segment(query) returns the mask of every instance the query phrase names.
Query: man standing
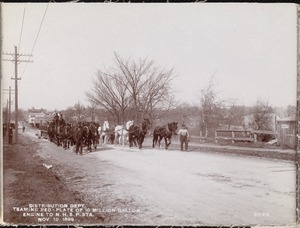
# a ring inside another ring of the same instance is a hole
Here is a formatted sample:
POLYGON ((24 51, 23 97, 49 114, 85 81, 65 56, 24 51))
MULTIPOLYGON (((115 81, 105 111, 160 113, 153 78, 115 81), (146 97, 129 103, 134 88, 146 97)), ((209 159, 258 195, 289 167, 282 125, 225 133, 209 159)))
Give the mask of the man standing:
POLYGON ((178 132, 178 134, 180 138, 179 137, 180 141, 181 151, 183 151, 183 144, 185 144, 185 151, 189 150, 188 149, 188 145, 189 137, 190 137, 189 132, 185 124, 183 124, 181 129, 178 132))
POLYGON ((6 136, 7 128, 7 127, 4 123, 3 125, 3 137, 6 136))
POLYGON ((9 140, 9 144, 12 144, 13 132, 13 130, 11 126, 9 126, 9 131, 8 132, 9 136, 8 134, 9 140))

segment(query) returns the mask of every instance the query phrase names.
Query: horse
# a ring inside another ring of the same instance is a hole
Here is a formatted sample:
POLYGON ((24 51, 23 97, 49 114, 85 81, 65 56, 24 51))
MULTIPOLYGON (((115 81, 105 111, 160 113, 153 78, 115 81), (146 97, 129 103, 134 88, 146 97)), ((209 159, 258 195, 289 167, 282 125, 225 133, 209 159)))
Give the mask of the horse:
POLYGON ((75 142, 76 149, 75 153, 78 154, 78 152, 82 155, 83 146, 87 144, 88 142, 88 138, 89 130, 87 126, 78 125, 75 129, 73 133, 73 137, 75 142))
POLYGON ((48 123, 47 129, 47 133, 50 141, 54 141, 57 145, 58 146, 62 145, 63 143, 65 131, 65 128, 66 124, 64 119, 63 118, 61 113, 55 113, 55 115, 50 123, 48 123))
POLYGON ((48 138, 50 142, 54 141, 55 133, 55 123, 56 122, 52 121, 48 123, 47 128, 47 132, 48 138))
POLYGON ((83 127, 81 126, 77 126, 74 131, 73 134, 73 138, 75 142, 75 148, 76 146, 75 153, 78 154, 78 151, 82 156, 83 142, 83 127))
POLYGON ((96 151, 97 147, 98 142, 99 144, 99 136, 98 127, 96 123, 92 122, 93 123, 89 123, 89 136, 88 134, 89 146, 90 146, 89 149, 91 149, 91 145, 93 145, 93 147, 96 151))
POLYGON ((167 125, 157 127, 154 129, 153 136, 153 143, 152 147, 155 148, 156 143, 157 145, 157 140, 160 148, 161 146, 161 144, 160 144, 163 137, 165 140, 165 149, 169 149, 168 148, 171 143, 171 136, 176 134, 176 131, 178 126, 178 122, 172 122, 170 123, 165 124, 167 125))
POLYGON ((63 145, 65 126, 66 125, 58 125, 56 128, 55 135, 57 146, 59 146, 63 145))
POLYGON ((130 120, 126 123, 125 127, 125 129, 123 125, 118 125, 116 126, 114 131, 115 133, 115 140, 116 144, 121 144, 121 137, 122 139, 122 145, 126 144, 125 143, 125 137, 127 137, 127 142, 128 140, 128 131, 130 126, 133 125, 134 120, 130 120))
POLYGON ((109 131, 109 123, 108 121, 104 121, 104 122, 101 128, 100 126, 98 129, 98 133, 100 136, 100 143, 102 144, 106 144, 107 140, 107 138, 109 131))
POLYGON ((91 145, 92 143, 89 136, 90 132, 88 123, 85 123, 83 126, 83 146, 86 146, 88 151, 91 151, 91 145))
POLYGON ((69 123, 65 126, 64 131, 63 142, 63 146, 65 149, 69 149, 71 144, 72 144, 72 127, 70 123, 69 123))
POLYGON ((150 127, 150 123, 149 119, 144 119, 144 120, 141 127, 133 124, 133 125, 130 126, 128 131, 129 143, 129 147, 132 147, 133 143, 135 144, 137 143, 139 147, 139 149, 142 149, 142 144, 144 140, 146 134, 150 127))

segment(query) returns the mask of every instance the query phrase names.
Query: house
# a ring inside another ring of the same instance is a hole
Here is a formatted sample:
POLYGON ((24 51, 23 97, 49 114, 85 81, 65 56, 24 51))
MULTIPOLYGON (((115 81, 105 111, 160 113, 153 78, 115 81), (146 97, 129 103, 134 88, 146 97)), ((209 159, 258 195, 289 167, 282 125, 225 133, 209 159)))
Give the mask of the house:
POLYGON ((41 109, 37 109, 33 108, 28 110, 28 123, 33 125, 40 124, 43 118, 46 116, 45 111, 46 110, 41 109))

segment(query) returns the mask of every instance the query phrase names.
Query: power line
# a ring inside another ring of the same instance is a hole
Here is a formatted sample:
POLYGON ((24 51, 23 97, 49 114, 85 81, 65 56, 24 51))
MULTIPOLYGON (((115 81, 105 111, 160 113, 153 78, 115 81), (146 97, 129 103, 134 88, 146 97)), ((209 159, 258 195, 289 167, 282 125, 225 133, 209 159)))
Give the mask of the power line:
POLYGON ((27 69, 28 63, 27 64, 26 62, 25 67, 20 77, 21 78, 22 78, 24 73, 25 73, 26 69, 27 69))
POLYGON ((49 1, 45 10, 41 23, 36 37, 33 47, 31 51, 31 55, 32 54, 37 41, 41 28, 46 14, 50 1, 49 1))
POLYGON ((21 41, 23 29, 24 20, 25 16, 26 7, 26 3, 25 2, 24 7, 23 15, 22 22, 21 31, 19 40, 18 49, 20 50, 21 41))
MULTIPOLYGON (((36 38, 34 42, 34 44, 31 51, 31 56, 32 54, 34 49, 39 35, 44 19, 48 8, 49 4, 51 1, 49 1, 45 10, 41 23, 39 27, 39 28, 36 38)), ((28 64, 28 62, 27 62, 23 71, 21 75, 21 79, 24 74, 27 68, 28 64)))

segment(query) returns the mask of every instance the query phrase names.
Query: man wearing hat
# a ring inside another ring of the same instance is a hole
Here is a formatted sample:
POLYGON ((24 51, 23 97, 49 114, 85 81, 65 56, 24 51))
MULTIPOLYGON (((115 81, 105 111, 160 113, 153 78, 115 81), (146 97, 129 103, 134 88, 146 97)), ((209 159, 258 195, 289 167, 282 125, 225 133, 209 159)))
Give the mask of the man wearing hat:
POLYGON ((187 151, 188 147, 188 143, 190 135, 189 136, 189 132, 185 124, 182 124, 182 128, 178 131, 179 139, 180 139, 181 151, 183 151, 183 144, 185 144, 185 151, 187 151))

